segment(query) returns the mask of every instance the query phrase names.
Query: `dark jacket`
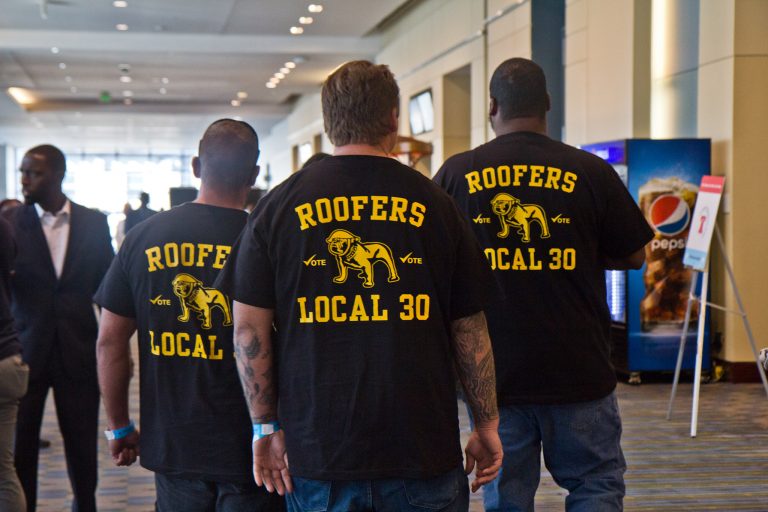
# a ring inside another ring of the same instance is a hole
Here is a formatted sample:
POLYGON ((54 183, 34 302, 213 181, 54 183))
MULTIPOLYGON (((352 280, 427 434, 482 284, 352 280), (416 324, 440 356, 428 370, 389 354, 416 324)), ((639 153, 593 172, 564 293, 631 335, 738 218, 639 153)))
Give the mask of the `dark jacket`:
POLYGON ((64 368, 69 376, 94 377, 96 372, 95 342, 97 335, 97 325, 92 298, 108 268, 114 255, 106 216, 72 202, 68 243, 61 278, 57 279, 49 250, 36 209, 31 204, 9 211, 8 219, 13 226, 17 247, 17 254, 12 282, 12 311, 23 350, 23 358, 30 367, 30 379, 34 380, 44 369, 54 347, 60 351, 64 368))

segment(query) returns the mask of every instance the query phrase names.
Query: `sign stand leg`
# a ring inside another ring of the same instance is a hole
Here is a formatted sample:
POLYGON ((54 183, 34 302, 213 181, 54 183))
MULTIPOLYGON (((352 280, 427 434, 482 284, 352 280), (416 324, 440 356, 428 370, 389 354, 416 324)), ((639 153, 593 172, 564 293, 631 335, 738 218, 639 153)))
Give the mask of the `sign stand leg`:
POLYGON ((697 347, 695 368, 693 394, 691 433, 691 437, 696 437, 697 433, 697 429, 702 366, 704 334, 706 315, 706 309, 705 305, 708 290, 709 274, 709 270, 707 265, 707 270, 702 273, 701 302, 699 310, 699 315, 697 339, 697 347))
POLYGON ((672 411, 680 376, 689 327, 693 301, 697 300, 694 292, 698 278, 699 272, 694 270, 692 273, 691 283, 689 291, 689 295, 680 342, 679 352, 678 354, 672 388, 669 401, 666 420, 671 420, 672 411))
POLYGON ((723 259, 728 273, 730 282, 739 308, 739 313, 741 316, 755 360, 767 397, 768 395, 768 380, 759 362, 759 357, 752 330, 745 311, 735 279, 732 268, 730 264, 720 232, 719 227, 715 224, 715 232, 723 259))

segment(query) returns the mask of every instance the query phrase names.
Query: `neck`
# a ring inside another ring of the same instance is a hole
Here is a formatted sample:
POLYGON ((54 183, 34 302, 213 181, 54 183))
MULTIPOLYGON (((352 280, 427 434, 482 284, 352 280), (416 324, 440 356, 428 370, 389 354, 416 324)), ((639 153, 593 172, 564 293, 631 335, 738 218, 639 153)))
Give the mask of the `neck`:
POLYGON ((495 119, 493 125, 494 133, 498 136, 516 132, 532 132, 544 135, 547 135, 547 128, 546 119, 537 117, 522 117, 508 120, 501 120, 495 119))
POLYGON ((384 149, 387 146, 384 140, 377 145, 363 144, 350 144, 335 147, 333 155, 336 156, 362 155, 388 157, 390 156, 390 152, 384 149))
POLYGON ((44 211, 55 213, 59 212, 63 207, 67 199, 65 195, 59 190, 50 195, 50 197, 47 197, 42 200, 38 202, 44 211))
POLYGON ((231 192, 223 192, 208 186, 202 185, 197 198, 195 199, 194 203, 202 204, 212 206, 242 210, 245 204, 248 192, 247 187, 235 193, 231 192))

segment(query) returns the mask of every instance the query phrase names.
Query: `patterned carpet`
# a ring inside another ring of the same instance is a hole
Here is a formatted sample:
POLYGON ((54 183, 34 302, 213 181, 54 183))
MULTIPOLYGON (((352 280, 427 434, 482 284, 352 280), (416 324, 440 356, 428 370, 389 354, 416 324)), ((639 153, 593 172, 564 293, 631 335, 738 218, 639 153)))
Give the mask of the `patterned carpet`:
MULTIPOLYGON (((619 385, 618 393, 624 424, 623 445, 629 468, 626 475, 627 493, 625 508, 628 512, 719 511, 768 512, 768 401, 760 384, 744 384, 714 383, 702 387, 698 438, 689 438, 691 384, 681 384, 672 421, 664 420, 670 388, 668 384, 619 385)), ((135 465, 128 469, 115 467, 109 456, 105 440, 101 439, 100 480, 98 492, 98 505, 101 512, 142 512, 154 510, 154 483, 152 474, 135 465)), ((41 451, 39 512, 62 512, 70 510, 71 497, 53 403, 48 400, 42 437, 52 441, 52 447, 41 451)), ((542 481, 536 500, 537 512, 563 511, 565 494, 542 467, 542 481)), ((470 511, 482 511, 480 494, 473 496, 470 511)), ((131 384, 131 396, 137 396, 137 378, 131 384)), ((463 431, 468 431, 467 418, 463 415, 463 431)), ((134 409, 132 417, 139 418, 134 409)))

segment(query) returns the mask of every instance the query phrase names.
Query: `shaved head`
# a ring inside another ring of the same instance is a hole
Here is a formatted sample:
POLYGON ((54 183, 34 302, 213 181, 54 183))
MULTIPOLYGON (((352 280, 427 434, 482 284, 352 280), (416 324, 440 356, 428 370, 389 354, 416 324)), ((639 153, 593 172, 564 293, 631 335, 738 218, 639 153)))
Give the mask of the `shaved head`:
POLYGON ((505 61, 496 68, 490 82, 490 96, 495 99, 500 110, 502 121, 524 117, 533 117, 544 118, 549 107, 549 98, 547 92, 545 75, 541 67, 529 59, 519 58, 513 58, 505 61))
POLYGON ((223 192, 234 192, 244 187, 250 187, 250 182, 259 154, 259 144, 258 137, 255 131, 248 123, 231 119, 221 119, 211 124, 205 132, 199 144, 198 156, 200 161, 200 177, 205 185, 223 192))

